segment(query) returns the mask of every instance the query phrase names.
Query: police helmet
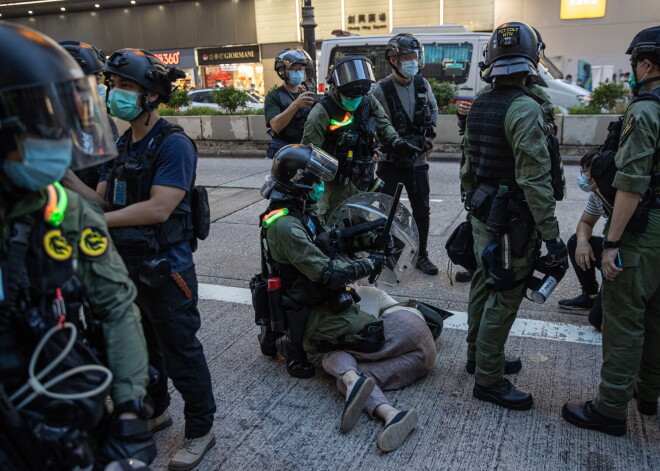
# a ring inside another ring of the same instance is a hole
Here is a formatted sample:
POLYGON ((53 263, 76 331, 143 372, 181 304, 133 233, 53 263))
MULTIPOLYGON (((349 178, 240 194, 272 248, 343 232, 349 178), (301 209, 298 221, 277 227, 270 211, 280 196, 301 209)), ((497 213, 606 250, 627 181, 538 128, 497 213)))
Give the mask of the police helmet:
POLYGON ((525 73, 531 77, 538 77, 537 68, 541 52, 545 46, 536 30, 524 23, 518 22, 510 22, 502 25, 495 29, 483 51, 485 61, 480 64, 482 71, 482 81, 491 82, 494 77, 525 73))
POLYGON ((66 40, 68 41, 60 41, 59 44, 71 54, 74 59, 78 62, 86 75, 97 74, 101 72, 106 59, 104 54, 100 50, 89 44, 83 42, 66 40))
POLYGON ((71 168, 75 170, 91 166, 116 156, 116 149, 107 117, 104 111, 104 104, 98 99, 95 77, 85 75, 71 55, 50 38, 30 28, 16 24, 1 22, 0 27, 0 142, 3 152, 17 150, 23 153, 26 139, 53 140, 72 140, 72 159, 71 168))
POLYGON ((327 83, 334 86, 340 94, 348 98, 355 98, 366 95, 370 91, 371 84, 375 82, 372 63, 366 56, 353 55, 349 55, 343 57, 336 62, 326 78, 327 83))
POLYGON ((388 41, 385 57, 390 66, 398 72, 398 68, 389 61, 389 57, 397 57, 404 54, 413 53, 417 55, 419 70, 423 69, 425 64, 424 47, 415 36, 409 33, 402 33, 396 35, 388 41))
POLYGON ((301 64, 305 66, 306 75, 309 76, 311 68, 313 67, 311 58, 307 52, 301 49, 286 49, 278 53, 275 62, 274 68, 281 80, 287 81, 286 70, 295 64, 301 64))
POLYGON ((657 26, 645 29, 636 34, 625 53, 629 54, 633 60, 636 59, 639 54, 649 55, 653 55, 660 59, 660 26, 657 26))
POLYGON ((160 103, 168 103, 172 89, 172 83, 178 79, 185 78, 185 73, 178 68, 166 66, 151 52, 140 49, 121 49, 112 53, 103 67, 104 75, 109 79, 111 75, 117 75, 136 82, 143 88, 143 92, 150 91, 157 93, 159 98, 151 107, 156 107, 160 103))
POLYGON ((293 144, 284 147, 277 152, 273 159, 270 178, 262 188, 261 193, 264 197, 269 198, 271 191, 275 189, 290 195, 301 195, 306 194, 313 189, 313 185, 325 181, 329 181, 333 179, 338 169, 338 161, 322 150, 311 145, 293 144))

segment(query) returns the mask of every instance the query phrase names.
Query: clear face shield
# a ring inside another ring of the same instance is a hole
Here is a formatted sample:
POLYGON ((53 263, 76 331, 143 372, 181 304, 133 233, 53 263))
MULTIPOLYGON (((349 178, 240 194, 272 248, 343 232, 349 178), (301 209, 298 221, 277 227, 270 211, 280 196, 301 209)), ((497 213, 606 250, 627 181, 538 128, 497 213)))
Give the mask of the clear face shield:
POLYGON ((76 80, 25 88, 9 90, 0 92, 0 104, 7 114, 15 119, 19 146, 27 139, 35 139, 57 141, 70 140, 72 144, 72 162, 70 167, 74 170, 90 167, 111 159, 117 155, 114 139, 105 110, 105 104, 100 100, 97 90, 96 76, 87 76, 76 80))
POLYGON ((339 88, 349 83, 366 80, 371 82, 375 82, 375 78, 372 66, 368 61, 361 59, 357 59, 341 63, 332 71, 332 75, 335 87, 339 88))
POLYGON ((312 146, 310 158, 308 161, 304 171, 306 173, 311 173, 315 175, 323 181, 331 181, 335 176, 338 170, 338 161, 333 157, 319 148, 312 146))

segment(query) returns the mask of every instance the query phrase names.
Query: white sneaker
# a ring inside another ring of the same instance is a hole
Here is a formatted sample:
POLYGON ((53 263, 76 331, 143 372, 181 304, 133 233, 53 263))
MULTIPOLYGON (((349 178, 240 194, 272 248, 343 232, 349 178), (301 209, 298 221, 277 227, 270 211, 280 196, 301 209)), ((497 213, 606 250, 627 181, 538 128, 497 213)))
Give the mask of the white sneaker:
POLYGON ((186 438, 182 447, 169 462, 168 467, 168 471, 187 471, 193 469, 201 462, 207 451, 215 445, 215 437, 213 429, 203 437, 191 439, 186 438))

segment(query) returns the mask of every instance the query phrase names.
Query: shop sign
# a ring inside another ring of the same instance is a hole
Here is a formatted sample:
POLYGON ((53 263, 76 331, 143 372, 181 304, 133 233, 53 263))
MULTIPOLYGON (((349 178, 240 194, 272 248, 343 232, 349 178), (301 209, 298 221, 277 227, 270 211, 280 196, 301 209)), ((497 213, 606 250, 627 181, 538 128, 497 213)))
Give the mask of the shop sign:
POLYGON ((350 13, 346 18, 347 30, 351 31, 362 32, 376 30, 385 30, 386 33, 388 27, 387 18, 387 13, 383 12, 367 12, 356 14, 350 13))
POLYGON ((604 17, 606 10, 606 0, 561 0, 560 13, 560 19, 572 19, 595 18, 604 17))
POLYGON ((168 66, 174 66, 180 68, 195 68, 194 53, 194 49, 189 49, 160 50, 150 51, 162 62, 168 66))
POLYGON ((200 66, 229 64, 242 63, 256 63, 261 62, 260 45, 249 45, 247 46, 235 46, 204 48, 197 48, 195 51, 197 64, 200 66))

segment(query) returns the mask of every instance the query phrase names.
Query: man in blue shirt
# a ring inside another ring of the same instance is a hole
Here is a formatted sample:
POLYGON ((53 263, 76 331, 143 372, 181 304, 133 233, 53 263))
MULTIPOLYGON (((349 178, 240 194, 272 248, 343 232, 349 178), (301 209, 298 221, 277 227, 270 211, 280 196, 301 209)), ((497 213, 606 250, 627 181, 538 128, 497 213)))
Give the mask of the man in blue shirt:
POLYGON ((183 73, 179 69, 167 67, 147 50, 125 49, 113 52, 103 68, 109 86, 108 107, 113 116, 129 122, 131 126, 117 142, 119 157, 102 170, 97 192, 83 195, 98 201, 106 211, 106 218, 113 239, 138 289, 137 305, 141 308, 151 364, 159 371, 160 379, 148 389, 155 402, 154 418, 150 421, 154 432, 167 428, 173 423, 168 410, 170 399, 167 386, 168 376, 185 401, 185 443, 168 464, 168 470, 188 470, 196 467, 215 442, 212 426, 216 409, 209 371, 201 344, 195 335, 201 324, 197 307, 198 287, 192 253, 197 246, 192 216, 192 200, 197 160, 196 146, 180 127, 171 125, 157 114, 157 106, 169 100, 172 84, 183 73))

